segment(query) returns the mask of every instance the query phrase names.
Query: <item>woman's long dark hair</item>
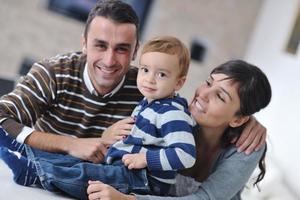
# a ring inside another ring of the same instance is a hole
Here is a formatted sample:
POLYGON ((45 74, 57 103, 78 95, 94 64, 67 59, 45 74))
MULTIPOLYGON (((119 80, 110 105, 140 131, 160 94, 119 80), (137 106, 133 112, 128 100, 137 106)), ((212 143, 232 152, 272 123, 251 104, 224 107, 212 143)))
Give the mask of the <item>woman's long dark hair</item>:
MULTIPOLYGON (((240 60, 232 60, 221 65, 215 68, 210 74, 224 74, 229 77, 225 78, 230 80, 234 83, 238 84, 238 95, 240 99, 240 108, 236 115, 245 116, 249 116, 257 112, 261 109, 266 107, 269 103, 271 99, 271 87, 269 82, 266 76, 259 68, 244 61, 240 60)), ((228 127, 225 131, 221 139, 221 143, 222 147, 226 147, 231 144, 231 141, 235 138, 239 138, 246 124, 242 125, 243 126, 232 128, 234 127, 228 127)), ((253 185, 257 185, 264 177, 266 172, 265 161, 265 157, 267 149, 267 145, 265 145, 264 151, 259 161, 258 165, 260 172, 256 180, 253 185)))

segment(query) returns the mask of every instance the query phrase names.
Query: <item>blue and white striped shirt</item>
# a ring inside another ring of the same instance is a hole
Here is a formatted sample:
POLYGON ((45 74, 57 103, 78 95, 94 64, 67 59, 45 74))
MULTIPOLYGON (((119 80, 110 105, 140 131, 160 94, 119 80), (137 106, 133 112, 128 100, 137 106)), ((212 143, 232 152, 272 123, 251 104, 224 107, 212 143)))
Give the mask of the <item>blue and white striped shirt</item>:
POLYGON ((124 140, 116 142, 109 150, 106 157, 106 162, 109 164, 116 160, 120 160, 124 154, 133 153, 146 153, 147 165, 149 171, 149 175, 162 182, 170 184, 175 184, 175 179, 176 171, 180 169, 189 168, 193 166, 195 162, 196 152, 195 143, 192 130, 196 123, 191 117, 188 108, 187 101, 178 95, 173 98, 155 100, 150 103, 144 98, 135 109, 131 115, 136 118, 135 124, 129 136, 124 140))

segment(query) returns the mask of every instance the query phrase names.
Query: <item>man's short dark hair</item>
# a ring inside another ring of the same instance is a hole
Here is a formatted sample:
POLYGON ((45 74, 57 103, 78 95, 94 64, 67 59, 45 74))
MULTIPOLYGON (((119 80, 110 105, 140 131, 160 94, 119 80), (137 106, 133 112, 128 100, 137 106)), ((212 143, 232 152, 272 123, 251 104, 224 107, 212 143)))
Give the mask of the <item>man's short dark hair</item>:
POLYGON ((104 0, 102 1, 98 1, 94 7, 90 12, 87 20, 86 23, 84 31, 84 36, 87 41, 87 36, 90 25, 92 20, 97 16, 101 16, 111 20, 118 23, 130 23, 135 25, 136 26, 136 30, 137 42, 139 38, 139 20, 137 15, 133 8, 129 5, 119 0, 104 0))

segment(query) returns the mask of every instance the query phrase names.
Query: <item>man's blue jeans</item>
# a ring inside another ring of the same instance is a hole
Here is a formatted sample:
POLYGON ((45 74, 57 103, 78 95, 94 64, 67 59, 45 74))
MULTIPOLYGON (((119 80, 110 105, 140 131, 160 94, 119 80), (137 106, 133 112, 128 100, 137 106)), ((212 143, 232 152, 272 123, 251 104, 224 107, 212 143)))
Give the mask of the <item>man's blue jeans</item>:
POLYGON ((38 175, 39 175, 42 186, 46 189, 53 192, 61 190, 76 198, 83 199, 87 199, 87 188, 89 180, 99 180, 112 186, 123 193, 128 193, 132 192, 142 194, 149 194, 150 192, 146 170, 129 170, 123 165, 119 164, 115 165, 95 164, 83 161, 77 158, 67 155, 48 153, 31 148, 27 146, 26 151, 28 158, 34 162, 36 166, 38 175))

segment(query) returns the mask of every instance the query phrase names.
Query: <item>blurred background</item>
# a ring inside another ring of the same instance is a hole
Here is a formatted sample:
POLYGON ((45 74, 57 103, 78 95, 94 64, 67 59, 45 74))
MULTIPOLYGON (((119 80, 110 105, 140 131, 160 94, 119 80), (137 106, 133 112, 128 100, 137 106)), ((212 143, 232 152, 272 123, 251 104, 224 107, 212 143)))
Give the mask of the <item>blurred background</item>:
MULTIPOLYGON (((172 35, 180 38, 190 48, 192 60, 187 81, 184 88, 179 92, 190 100, 197 85, 206 78, 212 68, 230 59, 243 59, 260 67, 268 76, 272 86, 273 94, 271 104, 255 117, 267 127, 269 148, 267 160, 267 174, 261 185, 261 193, 249 185, 243 193, 245 199, 255 199, 273 200, 278 199, 295 200, 300 199, 300 172, 300 151, 298 147, 300 140, 300 126, 298 128, 300 108, 300 84, 297 80, 300 73, 300 53, 298 49, 300 37, 300 0, 228 0, 224 1, 218 0, 123 0, 132 5, 139 15, 142 25, 141 43, 157 35, 172 35)), ((0 0, 0 96, 7 93, 13 89, 15 82, 21 76, 27 73, 33 62, 67 52, 81 50, 80 39, 88 12, 96 0, 0 0)), ((0 161, 0 182, 5 182, 0 187, 4 188, 13 199, 22 196, 14 191, 24 193, 21 199, 31 199, 32 190, 28 191, 13 184, 8 177, 3 175, 4 166, 0 161)), ((45 200, 49 193, 39 194, 45 200)))

